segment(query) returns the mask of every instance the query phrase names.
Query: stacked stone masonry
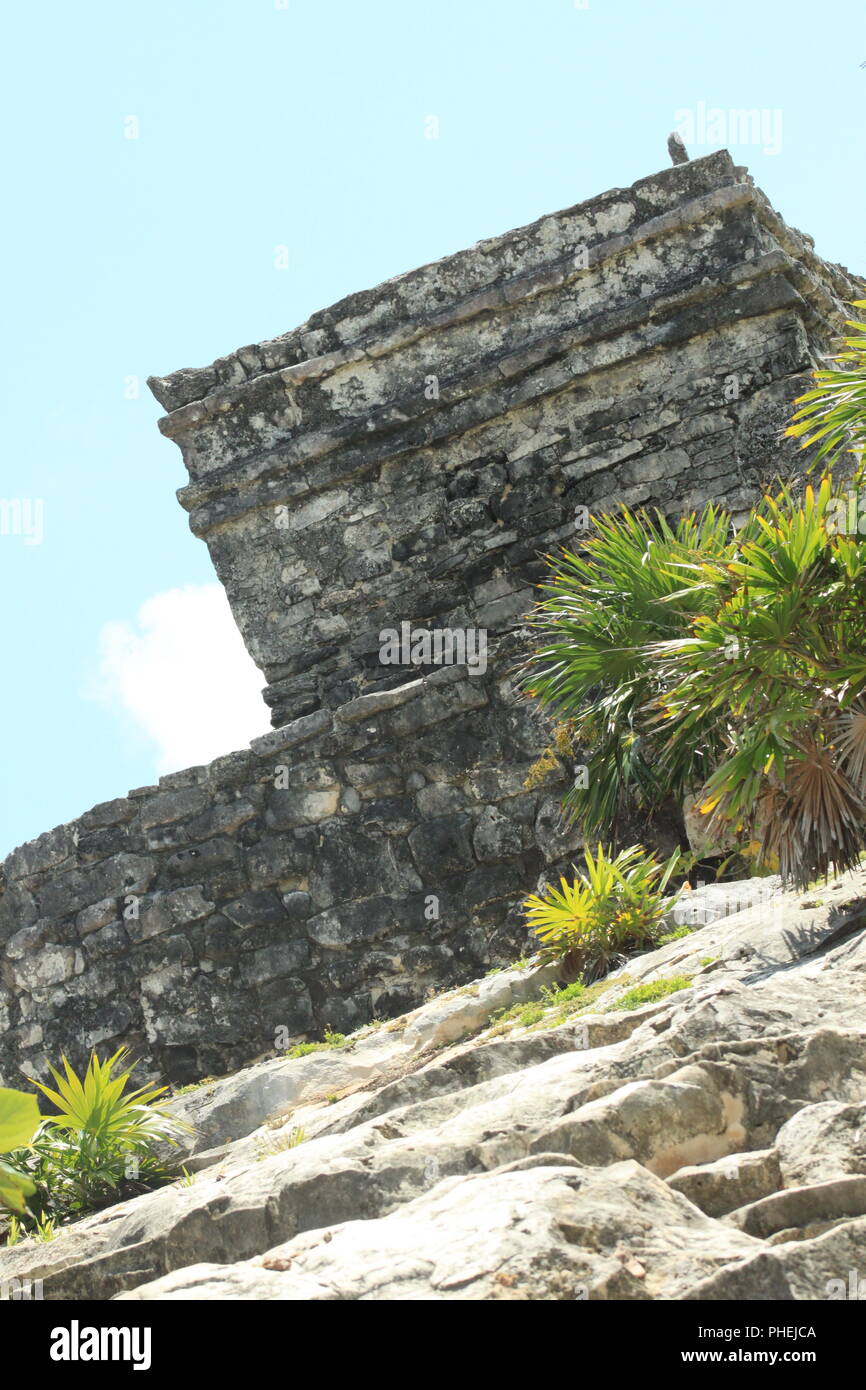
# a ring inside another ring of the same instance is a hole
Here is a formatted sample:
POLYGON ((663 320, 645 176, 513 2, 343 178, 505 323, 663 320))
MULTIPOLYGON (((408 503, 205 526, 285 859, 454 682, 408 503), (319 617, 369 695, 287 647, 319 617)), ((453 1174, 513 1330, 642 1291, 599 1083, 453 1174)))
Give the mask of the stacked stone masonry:
POLYGON ((576 842, 559 815, 566 769, 550 766, 532 791, 522 785, 549 735, 533 709, 513 697, 509 680, 467 675, 465 668, 446 667, 391 692, 363 696, 334 712, 316 712, 256 741, 251 749, 172 776, 105 805, 15 851, 5 862, 0 924, 4 958, 0 998, 0 1075, 9 1081, 66 1051, 79 1064, 93 1048, 129 1043, 155 1072, 181 1082, 221 1073, 322 1030, 346 1031, 421 1003, 430 991, 517 957, 526 939, 515 905, 549 862, 560 860, 576 842))
POLYGON ((551 738, 540 716, 514 694, 515 628, 531 603, 548 552, 579 539, 574 519, 627 504, 653 504, 674 515, 713 498, 743 512, 764 482, 798 464, 779 436, 795 396, 845 320, 844 302, 863 295, 862 283, 816 256, 810 239, 788 227, 723 151, 606 194, 344 300, 284 337, 242 349, 212 366, 150 381, 167 414, 159 427, 180 446, 191 480, 179 495, 195 533, 206 540, 250 654, 264 672, 275 731, 244 750, 112 801, 14 851, 0 871, 0 1074, 7 1082, 65 1051, 79 1063, 91 1048, 129 1043, 152 1071, 180 1082, 231 1069, 292 1039, 346 1029, 411 1008, 432 989, 459 982, 517 954, 527 940, 518 907, 540 876, 567 866, 577 843, 558 812, 570 770, 553 762, 542 785, 526 786, 527 773, 551 738), (485 628, 493 645, 486 675, 448 666, 420 673, 380 662, 382 631, 412 627, 485 628))
POLYGON ((762 483, 792 461, 778 434, 817 354, 829 347, 858 288, 845 272, 816 258, 810 239, 788 228, 725 151, 613 191, 345 300, 283 338, 246 348, 202 371, 186 371, 149 383, 169 413, 159 427, 180 445, 191 481, 179 494, 196 534, 206 539, 248 649, 266 675, 274 725, 403 678, 378 662, 379 631, 401 624, 502 629, 525 611, 543 569, 539 557, 573 536, 577 509, 648 503, 676 512, 718 497, 743 512, 762 483))

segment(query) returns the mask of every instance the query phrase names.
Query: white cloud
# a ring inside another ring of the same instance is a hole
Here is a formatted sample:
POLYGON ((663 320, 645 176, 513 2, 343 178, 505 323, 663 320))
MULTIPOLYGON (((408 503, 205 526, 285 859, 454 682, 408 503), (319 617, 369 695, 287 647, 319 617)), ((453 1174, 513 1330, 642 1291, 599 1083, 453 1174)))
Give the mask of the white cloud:
POLYGON ((156 763, 158 775, 203 763, 240 748, 270 729, 268 711, 261 694, 265 680, 247 653, 221 584, 182 587, 152 596, 140 606, 134 622, 116 621, 105 624, 100 633, 99 673, 87 694, 114 710, 126 714, 157 746, 156 763))

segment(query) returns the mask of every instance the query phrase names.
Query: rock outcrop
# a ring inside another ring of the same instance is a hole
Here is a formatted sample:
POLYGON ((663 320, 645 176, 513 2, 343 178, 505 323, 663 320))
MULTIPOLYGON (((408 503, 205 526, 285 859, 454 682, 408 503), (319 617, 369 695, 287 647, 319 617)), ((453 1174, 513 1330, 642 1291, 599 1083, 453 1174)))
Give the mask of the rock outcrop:
POLYGON ((812 895, 785 893, 712 921, 629 964, 590 993, 551 994, 551 967, 499 972, 381 1027, 364 1030, 345 1047, 264 1063, 190 1092, 174 1103, 197 1127, 186 1164, 191 1178, 88 1218, 45 1244, 27 1242, 0 1254, 0 1280, 43 1278, 46 1298, 211 1299, 591 1299, 837 1299, 866 1286, 866 1011, 866 873, 858 871, 812 895))

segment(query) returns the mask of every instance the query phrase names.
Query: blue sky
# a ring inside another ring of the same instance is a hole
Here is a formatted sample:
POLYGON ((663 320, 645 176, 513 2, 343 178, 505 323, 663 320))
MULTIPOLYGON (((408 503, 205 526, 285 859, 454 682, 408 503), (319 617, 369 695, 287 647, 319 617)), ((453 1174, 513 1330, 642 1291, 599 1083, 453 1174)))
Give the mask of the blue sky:
POLYGON ((866 182, 863 178, 866 19, 861 0, 730 0, 717 6, 674 0, 438 0, 90 0, 79 6, 46 0, 7 11, 2 85, 5 202, 4 443, 0 497, 43 502, 42 543, 32 544, 9 523, 0 541, 6 663, 0 694, 3 742, 0 852, 166 771, 228 750, 268 727, 257 673, 249 671, 220 601, 205 545, 192 537, 173 491, 185 481, 179 451, 156 431, 159 409, 144 385, 146 375, 203 365, 241 345, 277 335, 344 295, 667 165, 666 136, 682 108, 757 108, 782 114, 783 148, 731 147, 788 221, 812 234, 822 255, 866 272, 866 182), (439 118, 438 139, 425 138, 430 115, 439 118), (288 268, 274 266, 277 246, 287 247, 288 268))

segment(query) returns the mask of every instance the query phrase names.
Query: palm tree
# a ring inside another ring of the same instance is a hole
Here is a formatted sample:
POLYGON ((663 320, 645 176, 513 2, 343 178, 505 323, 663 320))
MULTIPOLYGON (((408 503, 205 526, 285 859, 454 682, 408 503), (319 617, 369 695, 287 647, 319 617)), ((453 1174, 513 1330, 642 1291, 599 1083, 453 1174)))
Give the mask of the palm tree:
POLYGON ((574 788, 565 801, 587 830, 615 836, 626 808, 652 813, 666 798, 701 788, 700 807, 711 830, 732 829, 759 843, 761 857, 797 886, 853 866, 866 844, 866 506, 860 507, 857 492, 866 482, 866 324, 852 319, 835 365, 815 372, 815 387, 802 396, 787 433, 815 452, 812 464, 853 454, 847 499, 839 499, 829 472, 799 499, 786 487, 762 500, 735 536, 729 514, 711 506, 672 525, 661 515, 629 511, 600 518, 582 553, 548 557, 552 572, 534 616, 541 643, 523 668, 524 688, 572 726, 572 741, 587 751, 587 785, 574 788))
POLYGON ((866 828, 866 538, 839 529, 831 476, 798 498, 787 488, 764 498, 736 535, 726 512, 710 507, 671 526, 662 517, 628 512, 601 519, 582 556, 567 554, 558 561, 535 618, 546 638, 527 662, 523 677, 526 690, 573 723, 574 741, 587 748, 587 785, 569 793, 567 807, 587 828, 614 836, 622 811, 628 804, 650 812, 665 799, 701 787, 700 807, 711 830, 729 829, 760 844, 761 857, 796 885, 854 864, 863 848, 866 828))

